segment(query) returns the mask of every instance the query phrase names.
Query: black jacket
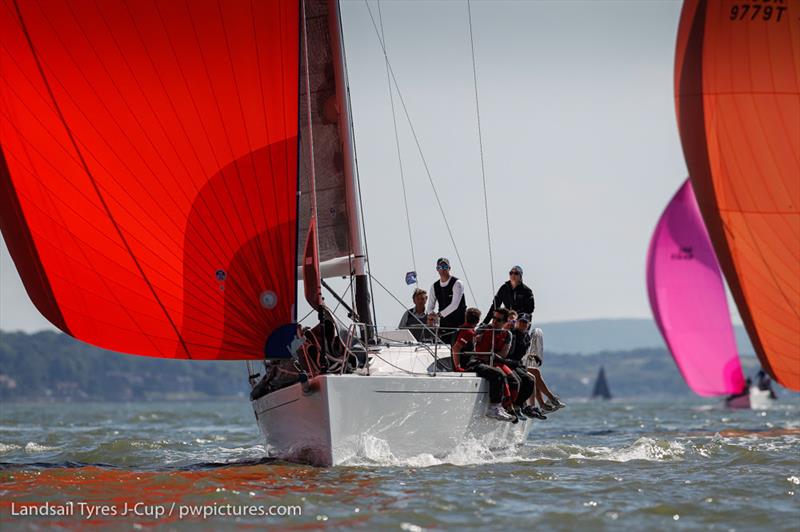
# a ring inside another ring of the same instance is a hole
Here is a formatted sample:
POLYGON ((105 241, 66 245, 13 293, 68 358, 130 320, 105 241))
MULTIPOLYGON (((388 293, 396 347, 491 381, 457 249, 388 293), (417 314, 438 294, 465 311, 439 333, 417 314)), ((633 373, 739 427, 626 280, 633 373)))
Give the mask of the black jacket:
POLYGON ((524 313, 533 314, 535 306, 534 298, 532 290, 526 285, 520 282, 516 288, 512 288, 510 281, 506 281, 499 289, 494 297, 492 304, 484 318, 483 323, 487 323, 492 317, 493 313, 496 308, 504 307, 509 309, 514 310, 518 313, 524 313))

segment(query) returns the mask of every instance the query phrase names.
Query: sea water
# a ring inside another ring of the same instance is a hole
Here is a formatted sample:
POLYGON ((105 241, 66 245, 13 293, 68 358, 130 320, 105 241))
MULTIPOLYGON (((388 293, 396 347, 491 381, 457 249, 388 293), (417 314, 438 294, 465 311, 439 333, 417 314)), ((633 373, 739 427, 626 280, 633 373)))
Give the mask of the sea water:
POLYGON ((613 400, 609 402, 572 401, 545 421, 537 421, 526 445, 516 453, 497 453, 465 440, 441 458, 434 451, 406 460, 396 459, 383 441, 365 436, 360 454, 342 467, 319 468, 265 459, 266 450, 248 402, 244 399, 212 402, 0 404, 0 529, 93 526, 125 529, 158 527, 215 529, 260 526, 303 529, 319 527, 412 530, 436 528, 577 530, 581 529, 629 529, 800 530, 800 398, 784 397, 770 410, 730 411, 713 400, 613 400))

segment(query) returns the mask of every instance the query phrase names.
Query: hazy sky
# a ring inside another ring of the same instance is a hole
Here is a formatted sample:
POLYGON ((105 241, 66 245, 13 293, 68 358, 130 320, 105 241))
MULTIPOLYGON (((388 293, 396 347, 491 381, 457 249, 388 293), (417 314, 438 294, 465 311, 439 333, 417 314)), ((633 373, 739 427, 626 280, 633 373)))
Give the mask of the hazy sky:
MULTIPOLYGON (((466 1, 439 2, 382 1, 381 10, 389 57, 466 268, 458 262, 395 92, 402 159, 408 189, 414 247, 421 286, 428 288, 435 278, 435 258, 450 256, 454 275, 469 279, 468 303, 485 309, 495 288, 506 279, 509 267, 519 263, 536 295, 538 321, 610 317, 650 317, 645 284, 645 256, 651 232, 664 207, 686 177, 673 106, 673 64, 680 1, 473 1, 473 27, 495 277, 490 276, 466 1)), ((342 5, 353 114, 372 273, 409 306, 411 290, 403 280, 412 266, 383 54, 364 1, 348 0, 342 5)), ((3 243, 1 267, 0 328, 34 330, 48 325, 28 301, 3 243)), ((379 324, 396 324, 403 309, 376 284, 375 295, 379 324)), ((377 2, 369 2, 377 23, 377 2)))

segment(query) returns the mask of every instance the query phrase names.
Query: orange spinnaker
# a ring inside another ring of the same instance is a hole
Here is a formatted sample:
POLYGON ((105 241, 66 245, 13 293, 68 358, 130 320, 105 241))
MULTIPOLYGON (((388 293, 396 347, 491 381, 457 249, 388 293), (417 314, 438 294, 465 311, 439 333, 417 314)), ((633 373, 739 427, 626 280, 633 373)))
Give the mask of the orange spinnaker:
POLYGON ((686 0, 682 11, 676 51, 675 78, 676 107, 683 149, 695 193, 721 265, 752 342, 764 368, 783 386, 800 391, 800 0, 760 2, 686 0))

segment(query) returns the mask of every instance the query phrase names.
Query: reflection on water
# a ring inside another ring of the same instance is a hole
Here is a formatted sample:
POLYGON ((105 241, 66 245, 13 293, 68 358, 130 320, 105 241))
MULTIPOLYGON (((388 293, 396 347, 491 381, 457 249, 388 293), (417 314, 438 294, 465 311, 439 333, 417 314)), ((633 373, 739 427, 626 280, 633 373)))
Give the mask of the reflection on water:
POLYGON ((329 525, 365 528, 385 527, 418 530, 414 527, 520 528, 526 522, 557 529, 615 526, 637 529, 679 525, 690 527, 791 529, 796 524, 800 478, 800 400, 785 398, 770 411, 727 411, 710 402, 639 402, 573 403, 535 426, 527 445, 517 453, 498 454, 467 441, 442 458, 433 453, 398 461, 378 440, 343 467, 323 469, 266 459, 262 440, 247 402, 126 404, 4 405, 0 416, 0 526, 29 528, 59 526, 78 528, 86 524, 129 526, 205 524, 212 528, 271 524, 291 529, 329 525), (63 505, 67 503, 114 507, 118 513, 139 503, 138 515, 81 516, 76 507, 74 515, 12 516, 42 504, 63 505), (217 515, 226 505, 240 508, 300 507, 299 515, 217 515), (207 508, 210 515, 168 515, 169 508, 207 508))

